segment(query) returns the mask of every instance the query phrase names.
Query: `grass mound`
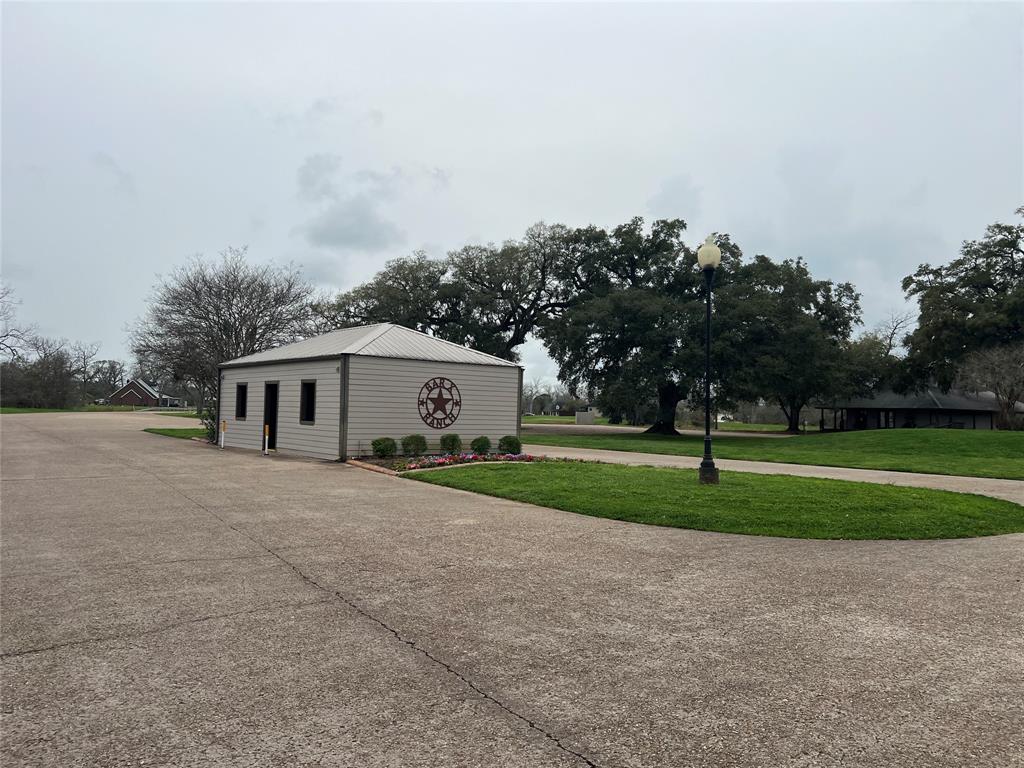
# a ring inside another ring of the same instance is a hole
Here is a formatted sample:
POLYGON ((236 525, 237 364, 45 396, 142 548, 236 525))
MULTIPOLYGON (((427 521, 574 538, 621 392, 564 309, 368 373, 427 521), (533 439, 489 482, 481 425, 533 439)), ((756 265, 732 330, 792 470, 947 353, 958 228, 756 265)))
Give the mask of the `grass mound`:
POLYGON ((694 470, 585 463, 540 462, 529 464, 483 465, 411 475, 415 480, 588 515, 647 524, 732 533, 814 539, 944 539, 1024 532, 1024 507, 1003 500, 942 491, 789 476, 723 472, 721 486, 699 486, 694 470))

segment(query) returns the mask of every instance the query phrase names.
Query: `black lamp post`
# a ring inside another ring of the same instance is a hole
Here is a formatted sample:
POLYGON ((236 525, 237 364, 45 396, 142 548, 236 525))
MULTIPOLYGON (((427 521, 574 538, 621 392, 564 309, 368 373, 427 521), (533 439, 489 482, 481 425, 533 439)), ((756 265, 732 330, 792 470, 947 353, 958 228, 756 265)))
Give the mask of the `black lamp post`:
POLYGON ((697 252, 697 259, 703 273, 706 291, 705 346, 705 425, 704 454, 699 469, 699 483, 704 484, 719 484, 719 472, 714 463, 712 452, 711 429, 711 364, 710 360, 712 289, 715 271, 721 262, 721 251, 714 243, 710 234, 697 252))

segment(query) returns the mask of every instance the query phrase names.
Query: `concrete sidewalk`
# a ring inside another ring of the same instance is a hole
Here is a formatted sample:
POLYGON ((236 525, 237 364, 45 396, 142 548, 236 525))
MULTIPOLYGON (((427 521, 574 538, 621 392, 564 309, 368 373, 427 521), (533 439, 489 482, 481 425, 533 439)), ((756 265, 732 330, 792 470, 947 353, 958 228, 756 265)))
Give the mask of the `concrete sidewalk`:
MULTIPOLYGON (((583 425, 569 424, 527 423, 522 426, 523 438, 528 440, 530 432, 536 433, 582 435, 610 435, 626 433, 642 433, 646 431, 647 427, 636 427, 625 425, 583 425)), ((766 432, 730 430, 717 430, 713 432, 714 437, 758 438, 775 439, 789 439, 795 437, 793 433, 779 432, 766 432)), ((698 436, 703 437, 704 429, 696 429, 676 428, 679 435, 698 436)))
POLYGON ((143 433, 142 426, 188 426, 188 420, 153 415, 97 413, 1 416, 3 525, 0 529, 0 687, 0 762, 4 768, 86 766, 437 768, 964 768, 1017 768, 1024 762, 1024 593, 1024 534, 944 541, 814 541, 710 533, 605 520, 439 487, 326 462, 269 457, 143 433))
MULTIPOLYGON (((925 488, 983 495, 1008 500, 1024 506, 1024 481, 837 467, 723 459, 715 458, 718 469, 761 474, 778 474, 925 488)), ((533 454, 633 465, 641 465, 697 469, 702 458, 698 457, 608 450, 574 448, 524 444, 523 451, 533 454)))

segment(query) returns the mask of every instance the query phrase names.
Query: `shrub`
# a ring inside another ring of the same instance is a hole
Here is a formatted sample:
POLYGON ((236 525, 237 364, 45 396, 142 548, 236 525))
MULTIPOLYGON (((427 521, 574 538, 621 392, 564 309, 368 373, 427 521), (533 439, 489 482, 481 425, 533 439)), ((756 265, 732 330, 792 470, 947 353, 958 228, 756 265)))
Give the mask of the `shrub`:
POLYGON ((500 438, 498 445, 498 449, 499 453, 508 454, 520 454, 522 451, 522 444, 520 439, 514 435, 507 435, 500 438))
POLYGON ((202 413, 200 417, 203 425, 206 431, 206 437, 207 441, 214 444, 218 443, 218 434, 219 426, 217 418, 217 412, 211 408, 207 408, 202 413))
POLYGON ((372 441, 371 445, 374 456, 378 458, 389 458, 395 456, 397 449, 396 443, 393 438, 386 437, 382 437, 372 441))
POLYGON ((427 452, 427 440, 423 435, 417 434, 411 434, 401 438, 402 451, 404 456, 423 455, 427 452))
POLYGON ((451 433, 443 435, 440 439, 440 446, 442 453, 451 454, 456 454, 462 451, 462 442, 460 437, 458 434, 451 433))
POLYGON ((471 448, 474 453, 479 454, 486 454, 490 452, 491 446, 491 442, 487 436, 480 436, 471 441, 471 448))

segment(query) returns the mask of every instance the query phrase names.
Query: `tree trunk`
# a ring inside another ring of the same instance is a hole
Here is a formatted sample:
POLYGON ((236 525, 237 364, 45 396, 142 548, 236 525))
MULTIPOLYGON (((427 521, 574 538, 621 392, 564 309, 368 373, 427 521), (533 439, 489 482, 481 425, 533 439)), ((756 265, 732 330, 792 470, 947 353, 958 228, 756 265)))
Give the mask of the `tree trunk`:
POLYGON ((998 410, 998 415, 996 421, 996 428, 1004 430, 1009 430, 1015 428, 1015 410, 1016 404, 1022 396, 1022 393, 1016 390, 1007 391, 996 388, 995 394, 998 410))
POLYGON ((802 403, 786 403, 780 400, 779 403, 787 420, 787 432, 796 433, 800 432, 800 417, 803 405, 802 403))
POLYGON ((669 382, 658 387, 658 409, 654 424, 646 430, 646 434, 655 434, 678 435, 674 425, 675 421, 676 408, 681 398, 678 385, 673 382, 669 382))

